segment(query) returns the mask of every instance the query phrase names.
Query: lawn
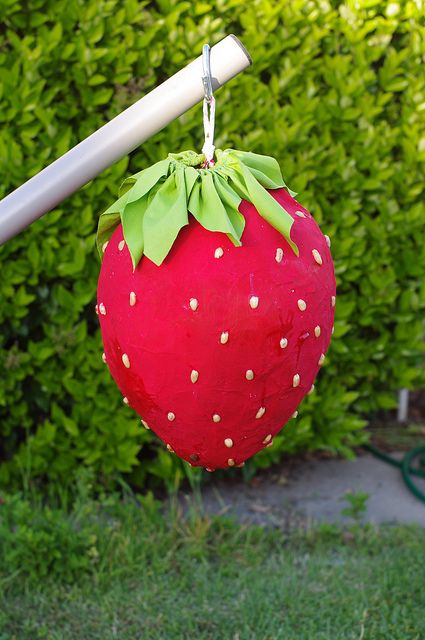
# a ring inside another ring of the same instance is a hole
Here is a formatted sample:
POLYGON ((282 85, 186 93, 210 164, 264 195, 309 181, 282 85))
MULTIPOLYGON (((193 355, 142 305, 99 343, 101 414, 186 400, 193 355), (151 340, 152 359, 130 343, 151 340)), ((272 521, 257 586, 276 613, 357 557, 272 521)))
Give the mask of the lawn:
POLYGON ((227 519, 206 517, 198 504, 185 519, 173 505, 163 515, 163 506, 148 495, 140 499, 132 495, 91 497, 83 491, 71 502, 64 496, 44 502, 40 497, 5 496, 0 507, 0 640, 72 639, 85 640, 187 639, 382 640, 423 640, 425 636, 425 539, 422 529, 402 526, 362 527, 357 524, 343 528, 328 525, 293 533, 240 526, 227 519))

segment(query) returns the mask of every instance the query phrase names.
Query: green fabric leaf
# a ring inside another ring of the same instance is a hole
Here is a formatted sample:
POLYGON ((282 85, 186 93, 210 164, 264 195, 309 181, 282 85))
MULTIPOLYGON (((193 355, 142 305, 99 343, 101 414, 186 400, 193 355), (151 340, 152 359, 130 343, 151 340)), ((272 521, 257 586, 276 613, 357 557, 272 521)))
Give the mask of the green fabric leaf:
POLYGON ((280 167, 276 159, 272 157, 251 153, 253 152, 234 151, 234 155, 247 167, 248 167, 254 175, 262 176, 264 182, 263 186, 271 189, 286 186, 282 177, 280 167))
POLYGON ((141 198, 157 184, 162 178, 167 176, 170 165, 170 160, 161 161, 146 169, 138 174, 141 179, 136 179, 128 195, 128 202, 133 202, 141 198))
POLYGON ((115 229, 119 224, 121 220, 121 216, 128 198, 127 192, 114 203, 104 212, 100 216, 97 230, 96 243, 99 253, 102 257, 102 246, 112 235, 115 229))
POLYGON ((185 184, 186 190, 187 200, 189 201, 190 196, 195 183, 199 178, 199 172, 195 168, 191 167, 186 167, 184 173, 185 184))
POLYGON ((211 231, 222 232, 227 234, 235 244, 240 244, 240 238, 228 215, 225 207, 217 192, 213 179, 212 173, 207 169, 200 172, 201 181, 199 187, 192 194, 188 204, 189 210, 203 227, 211 231))
POLYGON ((179 165, 175 172, 171 174, 157 192, 146 210, 143 221, 143 230, 145 246, 145 255, 151 259, 155 264, 160 265, 170 250, 181 228, 188 224, 188 218, 186 188, 183 168, 179 165))
POLYGON ((229 185, 227 181, 220 175, 217 173, 213 175, 215 188, 220 199, 235 230, 238 238, 241 238, 245 225, 245 218, 239 211, 239 207, 241 199, 229 185))
POLYGON ((234 151, 234 153, 249 170, 264 188, 271 189, 285 187, 292 197, 296 197, 297 193, 289 189, 283 179, 279 165, 276 159, 272 157, 251 153, 253 152, 234 151))
POLYGON ((264 219, 284 236, 298 257, 299 251, 297 246, 290 237, 290 231, 294 221, 292 217, 271 195, 267 190, 262 187, 245 165, 241 165, 241 169, 246 184, 250 202, 255 206, 257 210, 264 219))
POLYGON ((188 224, 188 212, 192 214, 203 227, 212 232, 223 232, 239 247, 246 220, 238 209, 242 198, 252 203, 260 215, 284 236, 297 256, 299 250, 289 235, 294 220, 285 209, 273 198, 267 189, 287 188, 282 176, 278 162, 272 157, 230 149, 222 150, 216 149, 217 163, 209 168, 202 167, 206 157, 191 150, 175 154, 168 154, 168 158, 124 180, 119 191, 120 198, 100 216, 96 241, 99 252, 102 256, 101 247, 110 237, 121 220, 124 235, 135 269, 143 254, 149 257, 155 264, 160 265, 169 252, 181 228, 188 224))
POLYGON ((143 223, 144 217, 148 204, 149 194, 145 194, 141 199, 135 202, 127 203, 121 216, 124 238, 126 242, 132 259, 133 266, 134 270, 143 255, 144 247, 144 238, 143 223))

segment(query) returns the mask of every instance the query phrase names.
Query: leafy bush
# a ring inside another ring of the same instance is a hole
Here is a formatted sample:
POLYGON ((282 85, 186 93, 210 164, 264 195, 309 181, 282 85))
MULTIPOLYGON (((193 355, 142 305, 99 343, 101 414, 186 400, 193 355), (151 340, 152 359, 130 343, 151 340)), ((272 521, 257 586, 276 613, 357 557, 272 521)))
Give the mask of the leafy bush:
MULTIPOLYGON (((228 0, 209 2, 111 0, 31 0, 31 11, 23 0, 5 0, 0 7, 0 123, 0 194, 6 194, 198 55, 204 42, 214 43, 233 31, 253 54, 254 66, 218 92, 217 146, 238 148, 273 155, 280 160, 284 177, 332 240, 338 286, 334 342, 317 384, 317 392, 304 401, 299 418, 289 424, 273 445, 252 461, 251 468, 268 465, 289 451, 324 448, 345 453, 362 440, 363 417, 378 409, 394 407, 396 388, 417 386, 425 379, 418 365, 424 350, 423 315, 425 304, 424 185, 425 131, 424 22, 421 8, 416 2, 287 0, 283 2, 228 0)), ((173 484, 176 470, 190 470, 165 451, 123 403, 101 360, 102 345, 94 308, 98 262, 93 244, 98 215, 115 199, 121 178, 165 157, 168 152, 202 147, 201 108, 196 107, 149 140, 128 159, 123 159, 1 249, 0 452, 0 480, 5 484, 44 476, 64 482, 71 481, 78 466, 92 467, 103 480, 126 472, 138 486, 155 477, 173 484)))

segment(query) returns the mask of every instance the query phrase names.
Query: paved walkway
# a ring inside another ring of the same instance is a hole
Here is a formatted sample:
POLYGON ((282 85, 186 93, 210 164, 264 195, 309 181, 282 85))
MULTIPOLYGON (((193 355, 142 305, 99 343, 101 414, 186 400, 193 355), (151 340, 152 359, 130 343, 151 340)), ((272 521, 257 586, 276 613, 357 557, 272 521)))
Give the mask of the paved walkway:
POLYGON ((203 488, 203 502, 206 512, 213 514, 220 513, 235 517, 241 523, 267 524, 286 528, 294 526, 304 526, 314 522, 342 522, 347 519, 341 514, 341 510, 348 505, 344 497, 347 491, 368 493, 367 512, 362 520, 373 523, 415 523, 425 526, 425 505, 413 496, 405 486, 399 470, 369 455, 363 455, 354 460, 315 460, 301 463, 286 476, 283 471, 279 473, 263 473, 253 484, 220 482, 203 488))

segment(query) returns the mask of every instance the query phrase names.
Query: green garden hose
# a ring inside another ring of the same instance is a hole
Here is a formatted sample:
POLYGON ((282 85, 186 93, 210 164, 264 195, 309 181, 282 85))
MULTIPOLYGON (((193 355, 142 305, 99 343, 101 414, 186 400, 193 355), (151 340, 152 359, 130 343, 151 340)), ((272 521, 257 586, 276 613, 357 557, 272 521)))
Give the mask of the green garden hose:
POLYGON ((425 444, 420 445, 406 452, 401 460, 397 460, 370 444, 365 444, 364 448, 378 458, 400 469, 402 474, 403 479, 406 485, 412 494, 420 500, 425 503, 425 492, 419 489, 414 480, 415 476, 425 479, 425 444), (417 461, 417 467, 413 466, 413 461, 417 461))

